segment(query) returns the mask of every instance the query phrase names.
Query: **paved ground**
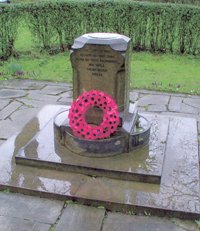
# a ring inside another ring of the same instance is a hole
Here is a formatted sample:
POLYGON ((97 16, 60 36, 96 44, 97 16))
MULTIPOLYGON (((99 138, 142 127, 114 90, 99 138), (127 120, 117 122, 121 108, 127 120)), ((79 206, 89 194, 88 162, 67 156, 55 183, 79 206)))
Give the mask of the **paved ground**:
MULTIPOLYGON (((175 219, 161 218, 149 216, 141 216, 132 214, 128 215, 106 211, 102 208, 89 207, 75 204, 69 201, 64 202, 27 196, 5 192, 0 192, 0 231, 29 231, 27 230, 41 231, 52 230, 59 231, 133 231, 137 230, 148 231, 160 230, 165 231, 170 230, 179 231, 188 230, 192 231, 198 229, 194 222, 175 219)), ((26 81, 5 81, 0 83, 0 145, 4 142, 11 136, 18 131, 46 104, 71 104, 72 98, 71 85, 58 83, 60 84, 46 82, 26 81)), ((198 122, 198 131, 200 140, 200 96, 185 95, 179 94, 171 94, 138 90, 130 93, 130 101, 138 100, 138 106, 140 111, 144 111, 170 115, 196 118, 198 122)))

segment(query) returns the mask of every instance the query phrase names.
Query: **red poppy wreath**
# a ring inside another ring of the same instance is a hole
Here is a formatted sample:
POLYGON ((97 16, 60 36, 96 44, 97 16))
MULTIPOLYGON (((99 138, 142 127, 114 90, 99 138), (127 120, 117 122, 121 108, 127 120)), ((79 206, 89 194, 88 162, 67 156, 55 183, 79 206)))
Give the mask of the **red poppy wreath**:
POLYGON ((88 92, 85 92, 81 95, 72 103, 68 116, 69 120, 69 124, 72 130, 74 135, 79 138, 84 138, 90 140, 102 139, 107 138, 116 131, 120 121, 119 116, 118 106, 117 105, 112 97, 105 93, 101 91, 96 90, 92 90, 88 92), (103 112, 103 118, 102 123, 96 126, 93 126, 87 123, 85 119, 85 115, 88 110, 94 107, 99 107, 103 112))

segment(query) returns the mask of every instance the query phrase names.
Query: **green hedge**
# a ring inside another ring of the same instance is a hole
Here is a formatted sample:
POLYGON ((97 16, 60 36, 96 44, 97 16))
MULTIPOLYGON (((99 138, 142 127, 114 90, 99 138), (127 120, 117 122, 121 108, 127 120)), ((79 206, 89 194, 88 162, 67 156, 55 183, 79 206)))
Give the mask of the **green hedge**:
POLYGON ((151 2, 156 3, 154 2, 161 3, 172 3, 181 4, 196 5, 200 5, 200 1, 198 0, 136 0, 139 1, 144 1, 151 2))
MULTIPOLYGON (((168 3, 184 4, 193 5, 200 5, 200 1, 198 0, 136 0, 139 1, 144 1, 151 2, 155 3, 153 2, 168 3)), ((26 3, 41 2, 46 0, 12 0, 12 3, 26 3)), ((125 0, 120 0, 123 1, 127 1, 125 0)), ((135 0, 130 0, 133 1, 137 1, 135 0)))
MULTIPOLYGON (((8 5, 3 9, 7 8, 8 18, 5 23, 11 25, 12 30, 7 31, 5 25, 2 25, 14 42, 16 29, 19 17, 26 18, 26 21, 33 35, 38 41, 42 49, 48 49, 58 44, 61 50, 65 50, 66 47, 73 42, 74 38, 84 33, 91 32, 115 32, 127 35, 132 38, 134 50, 144 50, 192 54, 196 55, 200 53, 200 8, 184 5, 139 2, 127 1, 97 1, 93 0, 79 1, 67 1, 62 0, 58 1, 46 2, 31 4, 15 4, 15 12, 13 15, 13 7, 8 5)), ((0 42, 4 43, 9 40, 2 40, 0 36, 0 42)))
POLYGON ((9 58, 14 52, 14 43, 16 38, 18 25, 19 25, 20 15, 19 11, 17 9, 17 12, 13 6, 6 7, 8 6, 3 4, 1 5, 0 6, 0 59, 4 59, 2 60, 9 58))

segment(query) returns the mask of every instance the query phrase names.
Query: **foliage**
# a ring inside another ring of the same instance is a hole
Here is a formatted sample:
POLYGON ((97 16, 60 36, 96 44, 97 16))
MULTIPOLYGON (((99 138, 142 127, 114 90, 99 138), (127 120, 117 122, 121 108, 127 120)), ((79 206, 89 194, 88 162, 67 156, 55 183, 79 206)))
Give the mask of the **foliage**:
POLYGON ((54 231, 55 230, 54 225, 51 225, 50 230, 48 231, 54 231))
POLYGON ((9 4, 0 8, 0 10, 8 11, 3 17, 8 17, 6 25, 10 25, 9 29, 1 22, 6 33, 7 39, 1 40, 4 48, 2 53, 8 57, 13 53, 16 30, 20 16, 25 20, 40 49, 48 50, 52 54, 57 52, 56 50, 63 51, 69 48, 75 38, 80 35, 89 32, 115 32, 126 35, 132 38, 133 46, 134 50, 144 50, 168 52, 183 54, 191 54, 195 55, 200 54, 200 8, 194 6, 171 4, 141 2, 112 0, 86 0, 82 1, 78 0, 61 0, 57 1, 45 1, 27 4, 14 4, 12 8, 9 4))
POLYGON ((10 63, 8 66, 8 73, 11 75, 22 75, 23 74, 22 67, 17 63, 10 63))
MULTIPOLYGON (((143 1, 154 2, 170 3, 182 4, 195 5, 200 5, 200 4, 199 0, 137 0, 137 1, 143 1)), ((37 2, 41 2, 46 0, 12 0, 12 3, 24 3, 37 2)), ((131 1, 136 1, 134 0, 131 1)), ((124 0, 120 0, 122 1, 124 0)))
POLYGON ((7 5, 3 4, 2 4, 0 8, 0 59, 6 59, 12 55, 13 55, 14 51, 14 43, 16 38, 17 30, 19 22, 20 15, 18 10, 15 11, 15 10, 14 6, 7 7, 7 5))
MULTIPOLYGON (((170 3, 181 4, 196 5, 200 5, 200 4, 199 0, 136 0, 139 1, 144 1, 153 2, 166 3, 170 3)), ((137 1, 135 0, 134 0, 132 1, 137 1)))
POLYGON ((200 220, 195 220, 195 222, 197 225, 200 230, 200 220))
POLYGON ((59 44, 62 50, 66 47, 71 44, 74 38, 84 33, 100 31, 105 32, 115 32, 127 35, 132 38, 134 50, 167 51, 177 53, 200 54, 200 8, 180 5, 165 4, 142 3, 127 1, 89 1, 73 1, 45 2, 38 4, 31 4, 28 11, 29 26, 40 41, 44 48, 49 48, 54 38, 58 38, 59 44))
POLYGON ((8 188, 4 188, 6 189, 0 190, 1 191, 5 193, 10 193, 10 189, 8 188))

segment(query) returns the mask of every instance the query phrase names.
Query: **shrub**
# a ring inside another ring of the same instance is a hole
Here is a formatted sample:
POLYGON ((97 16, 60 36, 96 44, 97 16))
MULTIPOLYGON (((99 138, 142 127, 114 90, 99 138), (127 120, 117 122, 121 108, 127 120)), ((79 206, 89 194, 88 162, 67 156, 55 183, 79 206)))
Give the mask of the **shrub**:
POLYGON ((139 1, 145 1, 152 2, 156 3, 154 2, 165 3, 172 3, 181 4, 196 5, 200 5, 200 4, 199 0, 136 0, 139 1))
POLYGON ((31 4, 28 12, 29 26, 42 44, 43 48, 47 48, 52 44, 53 38, 57 40, 62 50, 68 45, 72 43, 74 38, 84 33, 100 31, 103 32, 117 32, 131 37, 133 42, 134 49, 141 50, 161 51, 166 52, 195 54, 199 54, 200 50, 200 8, 192 6, 183 5, 140 2, 126 1, 97 1, 93 0, 79 1, 60 1, 56 2, 44 2, 40 4, 31 4))
POLYGON ((15 9, 15 7, 13 6, 6 7, 8 6, 3 4, 2 5, 0 8, 0 59, 2 59, 4 60, 13 55, 14 51, 14 43, 16 38, 20 15, 19 10, 15 9))
POLYGON ((115 32, 127 35, 132 39, 134 49, 139 50, 144 50, 191 54, 195 55, 200 53, 200 8, 194 6, 171 4, 126 1, 112 0, 95 0, 69 0, 67 1, 63 0, 55 1, 45 1, 40 3, 20 4, 15 5, 16 12, 12 10, 14 7, 0 7, 1 10, 9 12, 6 19, 7 23, 13 26, 8 30, 4 29, 4 33, 7 37, 3 41, 3 52, 9 56, 14 46, 14 42, 16 30, 20 16, 26 19, 27 24, 31 31, 34 37, 38 40, 39 44, 42 49, 49 49, 57 44, 63 52, 73 41, 75 37, 88 32, 115 32), (15 14, 18 10, 20 14, 15 14), (16 21, 15 24, 11 22, 16 21))

